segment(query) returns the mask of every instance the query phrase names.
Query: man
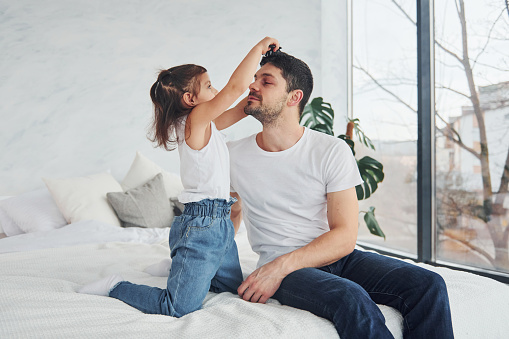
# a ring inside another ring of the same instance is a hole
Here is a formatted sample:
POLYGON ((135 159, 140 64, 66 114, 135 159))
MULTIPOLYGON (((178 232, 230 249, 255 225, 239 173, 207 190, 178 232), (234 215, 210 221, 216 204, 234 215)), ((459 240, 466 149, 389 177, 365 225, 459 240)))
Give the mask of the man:
POLYGON ((354 186, 362 182, 356 163, 348 146, 344 141, 300 126, 299 119, 312 91, 313 83, 312 75, 306 63, 282 52, 264 58, 251 86, 245 113, 254 117, 263 124, 262 132, 244 139, 229 142, 232 195, 240 200, 232 208, 232 219, 237 228, 243 216, 251 245, 260 256, 258 267, 238 288, 239 295, 246 301, 265 303, 271 296, 283 304, 309 311, 332 321, 341 338, 392 338, 391 334, 385 325, 385 319, 376 304, 385 304, 398 309, 404 317, 404 336, 414 338, 453 338, 453 333, 447 291, 444 281, 439 275, 411 264, 372 253, 355 250, 358 222, 358 203, 354 186))

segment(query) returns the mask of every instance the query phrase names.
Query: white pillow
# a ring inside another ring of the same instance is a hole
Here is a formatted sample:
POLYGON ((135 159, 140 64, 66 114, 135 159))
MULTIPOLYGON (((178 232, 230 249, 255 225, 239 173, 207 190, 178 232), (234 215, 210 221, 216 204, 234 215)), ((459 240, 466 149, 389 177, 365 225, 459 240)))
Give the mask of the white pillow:
MULTIPOLYGON (((52 230, 67 225, 65 218, 59 210, 48 190, 46 188, 32 191, 0 201, 0 207, 11 220, 19 229, 23 233, 29 233, 52 230)), ((5 233, 9 236, 14 234, 7 234, 13 231, 8 229, 5 233)))
POLYGON ((23 232, 7 214, 0 206, 0 229, 1 227, 3 233, 7 236, 14 236, 19 234, 23 234, 23 232))
POLYGON ((108 202, 106 196, 107 192, 122 192, 122 188, 110 173, 103 173, 81 177, 58 179, 43 178, 57 205, 68 223, 71 223, 83 220, 97 220, 113 225, 120 226, 120 222, 111 206, 108 202))
POLYGON ((125 192, 126 191, 143 185, 160 173, 163 173, 164 184, 166 192, 169 198, 177 197, 181 192, 184 189, 179 176, 164 170, 159 166, 144 156, 138 151, 132 164, 128 172, 122 182, 122 186, 125 192))
MULTIPOLYGON (((0 211, 0 236, 6 237, 2 226, 3 220, 5 217, 9 217, 4 214, 6 213, 1 213, 0 211)), ((0 196, 0 200, 4 200, 5 199, 10 198, 10 196, 0 196)), ((6 223, 7 223, 7 221, 3 222, 6 223)))

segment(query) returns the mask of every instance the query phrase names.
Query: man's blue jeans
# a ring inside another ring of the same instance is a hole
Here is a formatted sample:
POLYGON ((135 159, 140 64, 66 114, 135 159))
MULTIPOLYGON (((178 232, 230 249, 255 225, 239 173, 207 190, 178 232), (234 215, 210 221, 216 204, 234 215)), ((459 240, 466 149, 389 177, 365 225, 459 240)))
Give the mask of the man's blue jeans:
POLYGON ((393 338, 385 324, 385 319, 376 304, 388 305, 400 311, 403 316, 404 338, 453 338, 453 332, 448 295, 444 280, 438 274, 406 262, 373 253, 355 250, 351 254, 332 264, 321 268, 306 268, 293 272, 284 279, 274 298, 286 305, 309 311, 316 315, 331 320, 341 338, 393 338))
POLYGON ((121 282, 110 291, 109 296, 119 299, 145 313, 166 315, 180 317, 199 309, 208 291, 237 293, 237 289, 243 280, 236 244, 234 240, 234 228, 230 218, 230 207, 237 199, 227 201, 223 199, 207 200, 186 204, 182 215, 174 218, 170 231, 169 239, 172 261, 166 289, 133 284, 126 281, 121 282))

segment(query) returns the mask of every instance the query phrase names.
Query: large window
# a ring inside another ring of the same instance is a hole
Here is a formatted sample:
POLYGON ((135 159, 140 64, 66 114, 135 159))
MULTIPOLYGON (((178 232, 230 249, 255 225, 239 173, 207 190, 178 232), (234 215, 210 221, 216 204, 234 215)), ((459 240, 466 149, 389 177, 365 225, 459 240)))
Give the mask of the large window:
POLYGON ((435 1, 436 120, 437 124, 436 137, 437 247, 437 260, 503 272, 509 272, 508 238, 509 234, 509 198, 507 192, 508 171, 503 168, 509 164, 509 14, 505 1, 479 0, 435 1))
POLYGON ((384 164, 385 179, 373 196, 361 203, 361 210, 374 205, 377 219, 386 236, 385 240, 369 234, 360 218, 359 243, 432 263, 454 266, 492 276, 509 282, 509 196, 508 192, 509 170, 509 53, 507 47, 509 40, 509 8, 504 0, 426 0, 414 1, 392 0, 352 0, 352 41, 353 103, 352 118, 359 118, 361 126, 376 146, 376 151, 361 150, 384 164))
POLYGON ((373 236, 366 226, 361 213, 358 242, 403 252, 415 257, 417 250, 417 79, 417 53, 416 49, 417 33, 415 22, 416 3, 407 1, 399 7, 389 0, 354 0, 352 4, 352 42, 353 106, 351 119, 359 119, 360 127, 373 142, 375 150, 365 146, 354 136, 358 158, 367 155, 377 160, 384 165, 385 178, 373 195, 367 199, 360 201, 360 210, 367 212, 372 205, 375 209, 375 216, 386 238, 373 236))

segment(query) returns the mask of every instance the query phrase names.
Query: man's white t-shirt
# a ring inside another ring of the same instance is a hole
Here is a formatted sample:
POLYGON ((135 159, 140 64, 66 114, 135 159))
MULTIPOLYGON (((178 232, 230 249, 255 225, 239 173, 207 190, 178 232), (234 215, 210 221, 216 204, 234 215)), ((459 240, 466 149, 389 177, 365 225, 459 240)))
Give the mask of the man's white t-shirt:
POLYGON ((327 193, 341 191, 354 187, 362 182, 357 165, 350 148, 343 140, 305 128, 303 135, 295 145, 286 150, 278 152, 268 152, 261 149, 256 142, 256 135, 228 143, 230 155, 230 180, 232 192, 237 192, 242 200, 243 218, 247 228, 249 241, 254 251, 260 255, 258 267, 280 256, 302 247, 329 230, 327 215, 327 193))

